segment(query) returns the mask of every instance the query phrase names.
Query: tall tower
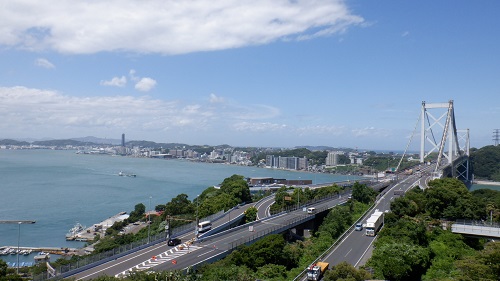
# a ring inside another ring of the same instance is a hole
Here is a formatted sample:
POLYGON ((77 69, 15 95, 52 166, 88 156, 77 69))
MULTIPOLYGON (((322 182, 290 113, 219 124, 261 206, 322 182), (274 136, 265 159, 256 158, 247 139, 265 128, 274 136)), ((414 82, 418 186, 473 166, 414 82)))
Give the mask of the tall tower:
POLYGON ((122 147, 125 147, 125 134, 122 134, 122 142, 121 143, 122 147))
POLYGON ((494 129, 493 133, 493 137, 494 145, 497 146, 498 146, 500 139, 500 129, 494 129))

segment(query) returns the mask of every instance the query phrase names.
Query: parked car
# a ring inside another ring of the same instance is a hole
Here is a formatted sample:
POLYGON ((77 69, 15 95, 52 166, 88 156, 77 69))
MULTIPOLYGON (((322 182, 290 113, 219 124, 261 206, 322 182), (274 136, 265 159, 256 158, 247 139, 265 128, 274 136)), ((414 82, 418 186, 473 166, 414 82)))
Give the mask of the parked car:
POLYGON ((167 243, 169 247, 170 246, 175 246, 180 244, 181 242, 182 241, 178 238, 173 238, 169 239, 167 243))

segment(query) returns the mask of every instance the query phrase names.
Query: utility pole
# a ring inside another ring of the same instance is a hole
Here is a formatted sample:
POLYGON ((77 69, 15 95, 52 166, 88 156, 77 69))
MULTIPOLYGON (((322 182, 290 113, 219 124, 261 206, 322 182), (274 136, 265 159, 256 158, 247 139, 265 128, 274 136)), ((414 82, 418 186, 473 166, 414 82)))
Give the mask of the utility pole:
POLYGON ((19 262, 20 244, 21 228, 21 224, 34 224, 35 222, 36 221, 22 220, 0 220, 0 224, 18 224, 18 231, 17 250, 17 275, 19 275, 19 262))
POLYGON ((500 139, 500 129, 494 129, 493 133, 493 137, 494 145, 497 146, 498 146, 500 139))

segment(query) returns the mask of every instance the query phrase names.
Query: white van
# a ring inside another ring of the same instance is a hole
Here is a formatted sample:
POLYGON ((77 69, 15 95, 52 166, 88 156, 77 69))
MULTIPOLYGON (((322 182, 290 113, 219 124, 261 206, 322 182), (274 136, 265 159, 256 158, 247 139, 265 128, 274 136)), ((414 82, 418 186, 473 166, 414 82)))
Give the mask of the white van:
POLYGON ((307 209, 307 213, 310 214, 312 214, 316 212, 316 209, 313 207, 311 207, 307 209))

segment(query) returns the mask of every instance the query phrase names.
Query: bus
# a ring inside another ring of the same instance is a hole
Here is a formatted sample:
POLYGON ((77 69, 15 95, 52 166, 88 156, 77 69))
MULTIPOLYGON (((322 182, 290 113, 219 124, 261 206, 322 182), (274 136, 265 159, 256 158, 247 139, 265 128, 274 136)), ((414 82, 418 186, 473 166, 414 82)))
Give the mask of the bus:
POLYGON ((210 230, 212 225, 210 221, 204 221, 199 223, 198 224, 198 232, 204 232, 210 230))

